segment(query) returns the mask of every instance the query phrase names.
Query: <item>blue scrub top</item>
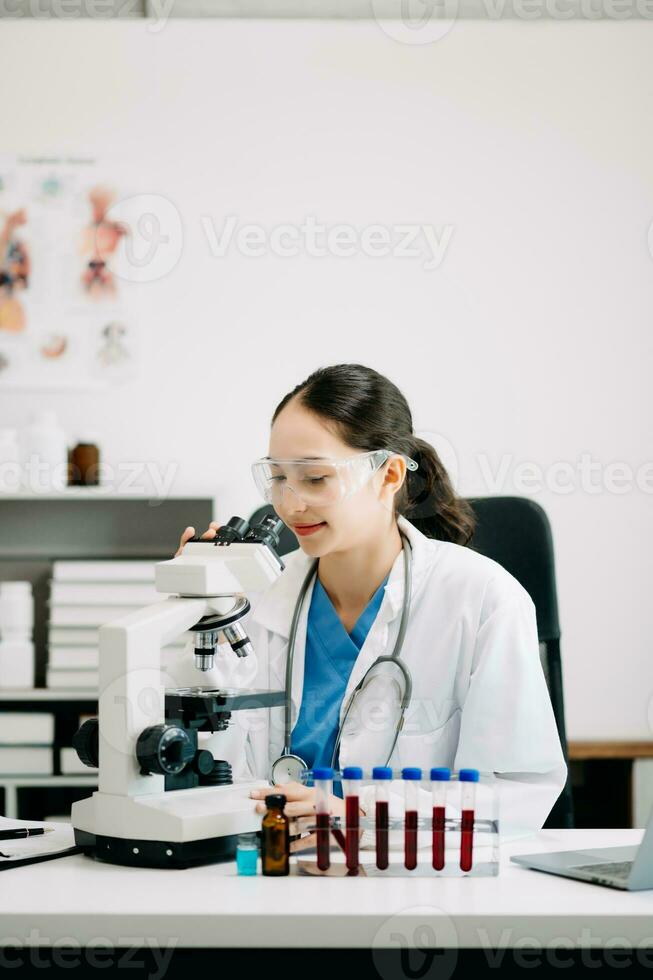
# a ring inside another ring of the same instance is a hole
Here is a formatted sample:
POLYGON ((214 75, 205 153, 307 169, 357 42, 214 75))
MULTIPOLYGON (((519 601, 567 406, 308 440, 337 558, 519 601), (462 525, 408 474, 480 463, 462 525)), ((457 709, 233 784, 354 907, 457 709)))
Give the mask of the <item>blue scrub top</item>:
POLYGON ((309 767, 330 766, 338 729, 340 708, 352 668, 381 605, 385 586, 389 578, 388 574, 348 634, 321 582, 316 578, 308 614, 304 666, 303 694, 299 715, 291 736, 291 752, 302 757, 309 767))

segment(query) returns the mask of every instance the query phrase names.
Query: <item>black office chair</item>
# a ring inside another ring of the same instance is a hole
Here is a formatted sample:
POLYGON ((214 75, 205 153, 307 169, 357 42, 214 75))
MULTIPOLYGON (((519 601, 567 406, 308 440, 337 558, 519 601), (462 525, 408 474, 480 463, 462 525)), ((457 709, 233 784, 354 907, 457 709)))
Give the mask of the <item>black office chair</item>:
MULTIPOLYGON (((565 760, 568 760, 560 649, 560 638, 553 544, 550 524, 543 508, 531 500, 519 497, 469 498, 478 523, 470 546, 476 551, 497 561, 519 581, 530 595, 535 604, 541 659, 565 760)), ((547 828, 574 828, 571 780, 568 774, 565 786, 544 824, 547 828)))
MULTIPOLYGON (((544 510, 536 503, 526 498, 514 497, 469 498, 477 519, 476 531, 470 546, 478 552, 497 561, 523 585, 533 600, 536 610, 540 655, 564 756, 568 760, 560 651, 560 640, 553 546, 550 524, 544 510)), ((565 786, 544 824, 548 828, 573 828, 573 803, 569 775, 565 786)), ((297 538, 285 526, 281 535, 279 551, 283 555, 297 549, 297 538)), ((274 511, 270 505, 258 509, 249 520, 254 523, 274 511)))

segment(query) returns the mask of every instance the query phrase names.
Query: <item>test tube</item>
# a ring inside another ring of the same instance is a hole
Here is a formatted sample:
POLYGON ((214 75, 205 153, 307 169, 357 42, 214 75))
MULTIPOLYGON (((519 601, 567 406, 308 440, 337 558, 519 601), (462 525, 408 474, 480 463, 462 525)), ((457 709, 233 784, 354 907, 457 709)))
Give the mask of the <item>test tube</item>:
POLYGON ((405 806, 404 828, 405 838, 405 867, 409 870, 415 869, 417 865, 417 838, 418 816, 418 797, 419 785, 422 775, 421 769, 413 767, 402 768, 402 778, 404 782, 405 806))
POLYGON ((359 863, 359 808, 360 784, 364 774, 360 767, 350 766, 343 769, 343 788, 345 804, 345 846, 346 866, 349 871, 357 871, 359 863))
POLYGON ((451 776, 450 769, 445 767, 431 768, 432 794, 432 865, 435 870, 442 870, 445 863, 445 831, 447 787, 451 776))
POLYGON ((374 767, 372 773, 375 784, 375 827, 376 849, 376 867, 381 870, 387 870, 389 862, 389 819, 388 782, 392 780, 392 769, 388 767, 374 767))
POLYGON ((330 819, 331 798, 333 786, 333 769, 326 767, 313 769, 313 774, 315 793, 317 850, 317 866, 319 870, 324 871, 328 870, 330 866, 330 819))
POLYGON ((479 781, 479 771, 475 769, 462 769, 458 772, 461 789, 461 836, 460 869, 466 872, 471 871, 473 860, 473 840, 475 808, 476 785, 479 781))

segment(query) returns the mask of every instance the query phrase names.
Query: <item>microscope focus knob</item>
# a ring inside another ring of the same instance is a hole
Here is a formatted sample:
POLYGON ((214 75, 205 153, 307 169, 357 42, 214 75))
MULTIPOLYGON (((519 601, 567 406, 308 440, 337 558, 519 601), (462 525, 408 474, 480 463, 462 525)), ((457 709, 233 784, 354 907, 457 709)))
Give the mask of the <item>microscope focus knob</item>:
POLYGON ((187 764, 193 760, 195 753, 195 749, 188 733, 181 727, 172 725, 160 724, 144 729, 137 740, 136 753, 141 769, 141 774, 176 774, 182 771, 187 764))
POLYGON ((212 773, 214 766, 214 758, 211 752, 207 750, 198 750, 193 761, 192 767, 194 771, 198 776, 203 777, 212 773))
POLYGON ((72 740, 72 744, 76 751, 79 758, 85 766, 96 768, 99 766, 99 723, 98 718, 92 718, 86 720, 78 729, 73 736, 72 740))

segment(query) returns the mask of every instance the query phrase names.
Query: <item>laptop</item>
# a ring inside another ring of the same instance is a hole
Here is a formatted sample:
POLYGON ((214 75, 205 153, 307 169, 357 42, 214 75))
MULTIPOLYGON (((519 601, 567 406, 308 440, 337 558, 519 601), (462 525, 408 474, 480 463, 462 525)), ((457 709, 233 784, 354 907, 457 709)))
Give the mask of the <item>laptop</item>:
POLYGON ((628 846, 518 855, 511 856, 511 861, 523 867, 623 890, 640 890, 653 888, 653 811, 640 846, 628 846))

